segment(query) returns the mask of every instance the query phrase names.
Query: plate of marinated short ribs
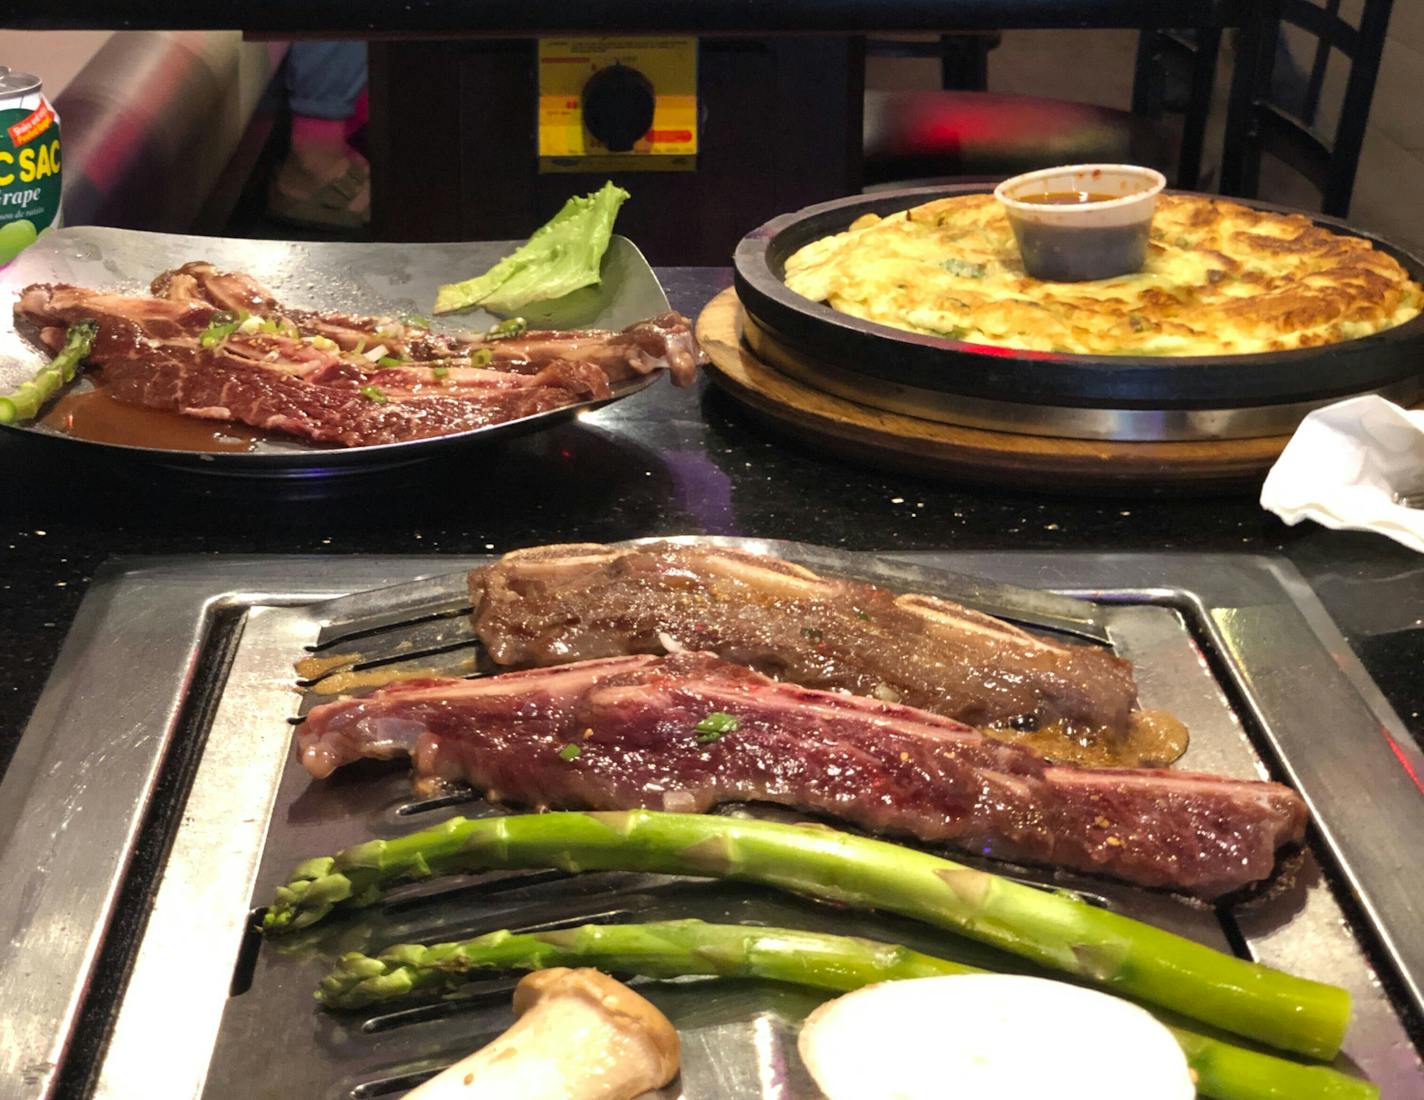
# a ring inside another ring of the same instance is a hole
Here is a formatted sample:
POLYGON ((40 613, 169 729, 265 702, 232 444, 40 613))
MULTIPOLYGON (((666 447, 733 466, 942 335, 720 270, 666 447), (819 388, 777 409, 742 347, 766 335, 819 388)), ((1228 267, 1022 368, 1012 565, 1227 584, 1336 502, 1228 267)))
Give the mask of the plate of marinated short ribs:
POLYGON ((692 380, 702 359, 686 319, 671 311, 652 271, 632 244, 615 236, 602 262, 602 280, 547 309, 505 318, 470 310, 451 321, 426 316, 440 280, 497 259, 513 245, 494 243, 416 245, 262 242, 186 237, 81 227, 49 234, 2 275, 13 306, 13 321, 0 336, 0 418, 34 436, 152 452, 166 462, 225 472, 296 474, 410 462, 440 448, 526 432, 630 395, 666 372, 680 386, 692 380))

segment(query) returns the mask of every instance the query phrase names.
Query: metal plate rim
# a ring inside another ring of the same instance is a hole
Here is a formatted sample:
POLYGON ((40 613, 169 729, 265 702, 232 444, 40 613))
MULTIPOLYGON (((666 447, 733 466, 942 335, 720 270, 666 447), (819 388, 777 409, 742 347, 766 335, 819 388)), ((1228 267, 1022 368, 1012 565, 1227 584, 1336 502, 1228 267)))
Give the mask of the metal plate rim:
POLYGON ((495 444, 503 440, 537 432, 632 397, 657 381, 657 373, 619 383, 609 397, 575 403, 468 431, 413 440, 358 447, 311 448, 307 450, 236 453, 171 450, 97 441, 13 424, 0 424, 1 429, 25 440, 31 446, 67 448, 66 453, 98 458, 113 452, 124 458, 151 466, 219 476, 258 478, 301 478, 381 472, 435 458, 453 450, 495 444))

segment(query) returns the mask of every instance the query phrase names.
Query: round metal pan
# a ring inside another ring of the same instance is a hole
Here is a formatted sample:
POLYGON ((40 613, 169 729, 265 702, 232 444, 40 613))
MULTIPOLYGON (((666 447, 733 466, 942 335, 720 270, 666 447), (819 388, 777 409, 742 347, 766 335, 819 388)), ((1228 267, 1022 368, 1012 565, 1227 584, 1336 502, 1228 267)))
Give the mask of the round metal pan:
MULTIPOLYGON (((778 217, 744 237, 735 252, 735 286, 747 317, 747 341, 764 361, 817 387, 865 404, 944 422, 1030 434, 1097 439, 1189 439, 1238 438, 1289 433, 1308 410, 1352 394, 1378 392, 1407 403, 1424 391, 1424 316, 1374 335, 1329 346, 1247 355, 1148 357, 1061 354, 1000 348, 911 333, 844 314, 792 292, 783 282, 785 259, 807 243, 841 231, 865 212, 886 215, 941 197, 987 191, 983 183, 856 195, 778 217)), ((1398 260, 1414 279, 1424 282, 1424 263, 1404 249, 1333 219, 1306 214, 1323 227, 1365 238, 1398 260)), ((1246 202, 1257 209, 1298 214, 1284 207, 1246 202)))

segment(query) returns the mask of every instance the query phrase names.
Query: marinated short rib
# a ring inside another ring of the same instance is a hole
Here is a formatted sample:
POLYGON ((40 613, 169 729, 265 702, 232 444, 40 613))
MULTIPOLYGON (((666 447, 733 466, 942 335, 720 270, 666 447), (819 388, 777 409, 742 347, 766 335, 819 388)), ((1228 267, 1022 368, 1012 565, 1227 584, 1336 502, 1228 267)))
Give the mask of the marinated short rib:
POLYGON ((162 275, 153 283, 154 297, 127 297, 62 285, 38 284, 25 288, 16 307, 17 318, 37 328, 40 341, 53 350, 62 345, 67 326, 81 320, 97 320, 100 329, 88 358, 113 396, 120 401, 202 418, 233 421, 315 442, 354 446, 399 442, 471 430, 610 395, 612 381, 665 367, 683 382, 696 369, 698 352, 687 321, 672 314, 635 325, 622 332, 531 333, 517 339, 487 342, 440 335, 388 318, 358 318, 283 309, 270 293, 245 274, 219 272, 209 264, 191 263, 162 275), (471 353, 489 349, 489 362, 478 366, 471 353), (242 314, 250 314, 253 323, 231 329, 242 314), (213 326, 225 324, 220 338, 212 339, 213 326))
POLYGON ((271 293, 246 273, 222 272, 209 262, 195 261, 161 273, 149 284, 152 296, 173 300, 206 303, 218 309, 233 312, 243 311, 264 316, 278 311, 279 303, 271 293))
POLYGON ((664 657, 619 657, 478 679, 417 679, 393 684, 365 697, 315 707, 297 733, 302 763, 319 779, 355 758, 412 756, 418 779, 430 786, 466 781, 496 799, 543 808, 624 809, 642 807, 699 813, 725 801, 762 801, 833 817, 870 831, 951 844, 991 856, 1108 875, 1142 885, 1216 896, 1270 876, 1279 846, 1301 840, 1307 814, 1301 798, 1280 784, 1157 770, 1097 770, 1055 765, 1020 747, 996 741, 961 723, 902 705, 781 683, 703 652, 664 657))
POLYGON ((316 442, 353 446, 399 442, 470 430, 582 401, 609 396, 609 386, 602 372, 586 364, 552 361, 536 374, 524 375, 466 367, 433 384, 433 369, 380 371, 377 364, 316 347, 307 341, 279 333, 233 333, 213 347, 204 347, 199 337, 219 312, 209 303, 103 295, 73 287, 37 285, 24 290, 18 309, 40 329, 43 342, 52 343, 72 322, 92 317, 100 327, 89 356, 110 393, 122 402, 204 418, 238 422, 316 442))
POLYGON ((383 348, 393 358, 416 362, 467 360, 475 351, 488 351, 493 369, 515 373, 537 373, 554 361, 584 362, 600 368, 612 384, 665 368, 678 386, 690 384, 704 358, 686 318, 671 312, 637 323, 617 333, 600 330, 532 330, 514 337, 496 339, 435 333, 417 323, 393 317, 370 317, 287 308, 249 275, 220 271, 206 262, 191 262, 157 277, 151 287, 153 294, 171 299, 208 302, 219 309, 282 317, 306 336, 324 336, 345 350, 383 348))
POLYGON ((694 339, 688 319, 675 312, 668 312, 626 328, 612 338, 598 330, 531 330, 517 337, 498 340, 490 344, 494 366, 507 370, 521 371, 534 369, 553 358, 586 363, 599 367, 614 382, 666 368, 676 385, 690 385, 705 357, 694 339))
POLYGON ((512 552, 469 576, 477 632, 495 663, 507 667, 541 666, 625 654, 701 649, 791 683, 906 703, 989 731, 1008 740, 1026 740, 1056 759, 1101 763, 1166 764, 1179 755, 1186 735, 1169 717, 1139 711, 1130 664, 1097 647, 1058 645, 951 602, 920 595, 900 595, 864 582, 826 578, 784 560, 726 549, 659 543, 629 549, 587 544, 542 547, 512 552), (1182 733, 1177 746, 1158 756, 1160 744, 1141 734, 1168 725, 1182 733))

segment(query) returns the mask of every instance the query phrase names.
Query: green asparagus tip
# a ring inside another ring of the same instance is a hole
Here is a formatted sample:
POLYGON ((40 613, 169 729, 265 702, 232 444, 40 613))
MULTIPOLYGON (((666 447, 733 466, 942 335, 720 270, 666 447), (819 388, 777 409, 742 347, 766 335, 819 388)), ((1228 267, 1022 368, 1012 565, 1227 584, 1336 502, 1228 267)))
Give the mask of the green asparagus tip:
POLYGON ((327 856, 310 859, 298 865, 293 872, 293 880, 313 880, 331 872, 335 864, 334 858, 327 856))
POLYGON ((276 889, 273 901, 263 919, 263 932, 270 933, 301 929, 319 921, 338 904, 352 897, 352 884, 346 875, 332 870, 335 862, 327 856, 300 864, 288 883, 276 889))
POLYGON ((408 969, 399 965, 389 966, 381 960, 357 953, 351 953, 341 958, 321 982, 313 996, 318 1002, 329 1007, 360 1008, 371 1004, 403 997, 411 991, 413 984, 408 969))
POLYGON ((51 361, 43 366, 29 379, 23 382, 14 390, 0 396, 0 423, 11 423, 35 418, 45 403, 64 385, 73 380, 81 363, 88 354, 98 330, 97 324, 91 320, 76 322, 68 328, 64 345, 51 361))

